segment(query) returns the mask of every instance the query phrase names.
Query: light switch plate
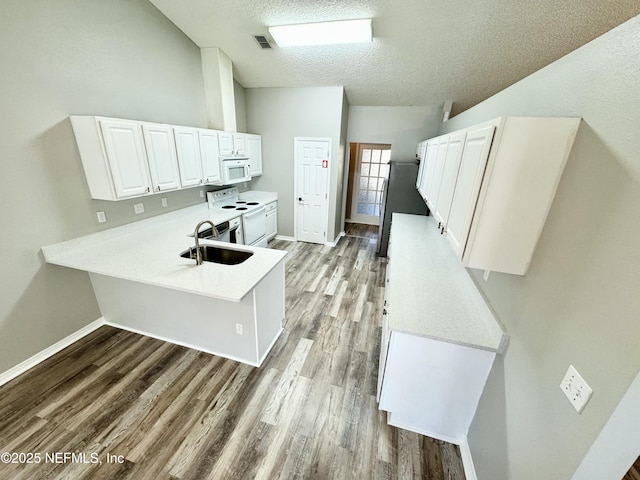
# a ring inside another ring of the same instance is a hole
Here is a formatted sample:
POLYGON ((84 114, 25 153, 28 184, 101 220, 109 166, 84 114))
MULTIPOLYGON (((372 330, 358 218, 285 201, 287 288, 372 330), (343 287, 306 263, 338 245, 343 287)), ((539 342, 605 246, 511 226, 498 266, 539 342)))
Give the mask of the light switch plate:
POLYGON ((577 371, 573 365, 570 365, 560 385, 560 387, 578 413, 581 413, 591 397, 593 391, 577 371))
POLYGON ((135 214, 139 214, 144 213, 144 204, 142 203, 137 203, 139 204, 134 204, 134 210, 135 214))

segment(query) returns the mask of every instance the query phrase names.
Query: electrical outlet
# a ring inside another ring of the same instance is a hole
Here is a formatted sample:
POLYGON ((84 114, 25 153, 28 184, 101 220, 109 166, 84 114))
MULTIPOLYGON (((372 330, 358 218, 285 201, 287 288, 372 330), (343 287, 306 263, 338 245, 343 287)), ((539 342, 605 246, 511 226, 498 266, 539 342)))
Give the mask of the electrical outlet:
POLYGON ((161 201, 162 207, 167 207, 168 203, 166 198, 162 197, 164 198, 161 198, 161 201))
POLYGON ((99 222, 100 223, 104 223, 107 221, 106 214, 104 211, 98 211, 97 213, 96 211, 97 218, 99 222))
POLYGON ((243 335, 243 325, 239 323, 237 323, 236 326, 236 333, 240 335, 243 335))
POLYGON ((137 203, 139 204, 134 204, 134 210, 135 214, 139 214, 144 213, 144 204, 142 203, 137 203))
POLYGON ((483 276, 484 281, 487 282, 489 278, 491 271, 489 270, 485 270, 483 276))
POLYGON ((199 193, 201 198, 204 198, 205 194, 204 196, 204 190, 200 190, 200 191, 199 193))
POLYGON ((591 396, 593 391, 577 371, 573 365, 570 365, 560 385, 560 387, 578 413, 581 413, 591 396))

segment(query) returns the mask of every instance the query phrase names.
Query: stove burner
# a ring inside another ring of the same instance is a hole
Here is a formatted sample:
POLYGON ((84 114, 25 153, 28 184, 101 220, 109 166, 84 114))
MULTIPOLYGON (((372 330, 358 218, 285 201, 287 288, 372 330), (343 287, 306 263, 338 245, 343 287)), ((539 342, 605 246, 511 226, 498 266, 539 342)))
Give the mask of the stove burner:
POLYGON ((236 207, 236 210, 247 210, 247 207, 236 207))
POLYGON ((251 206, 258 205, 259 205, 259 202, 248 202, 247 205, 251 206))
POLYGON ((248 202, 244 201, 237 201, 234 203, 241 204, 245 204, 248 202))
POLYGON ((236 208, 235 205, 225 205, 220 208, 224 209, 234 209, 236 208))

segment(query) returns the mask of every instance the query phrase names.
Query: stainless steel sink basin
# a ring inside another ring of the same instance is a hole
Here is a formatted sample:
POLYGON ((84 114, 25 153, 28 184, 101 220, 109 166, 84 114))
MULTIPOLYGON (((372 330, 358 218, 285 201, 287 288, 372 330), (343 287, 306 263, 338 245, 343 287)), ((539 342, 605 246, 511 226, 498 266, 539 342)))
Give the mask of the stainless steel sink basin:
MULTIPOLYGON (((225 248, 209 245, 201 245, 199 246, 203 261, 229 265, 236 265, 245 261, 254 254, 251 252, 225 248)), ((196 247, 192 247, 180 254, 181 257, 196 260, 196 247)))

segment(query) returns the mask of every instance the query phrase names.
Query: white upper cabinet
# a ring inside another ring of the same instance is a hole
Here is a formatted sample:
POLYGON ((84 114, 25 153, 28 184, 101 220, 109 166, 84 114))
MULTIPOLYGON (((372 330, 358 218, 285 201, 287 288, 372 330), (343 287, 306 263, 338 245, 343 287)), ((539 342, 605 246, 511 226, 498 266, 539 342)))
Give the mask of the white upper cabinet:
POLYGON ((153 191, 158 192, 177 189, 181 187, 180 182, 174 136, 172 127, 166 125, 152 124, 142 124, 142 128, 151 177, 153 191))
POLYGON ((243 155, 247 154, 246 147, 246 134, 242 133, 233 133, 233 150, 235 155, 243 155))
MULTIPOLYGON (((432 183, 426 192, 427 203, 438 220, 441 232, 445 234, 463 265, 468 267, 514 274, 525 274, 529 266, 573 143, 580 122, 579 118, 549 118, 505 117, 435 139, 438 144, 432 183)), ((430 164, 426 164, 425 178, 429 176, 430 164)))
POLYGON ((450 205, 449 217, 444 221, 447 235, 458 257, 462 258, 463 251, 469 230, 485 168, 495 130, 495 126, 491 125, 471 131, 465 134, 464 151, 460 160, 457 181, 455 187, 455 199, 449 199, 454 202, 450 205))
POLYGON ((433 203, 434 207, 432 212, 437 222, 441 225, 446 224, 448 218, 457 178, 463 151, 466 132, 460 132, 449 135, 446 150, 437 196, 433 203))
POLYGON ((229 156, 233 155, 234 149, 233 138, 233 134, 230 132, 226 132, 218 131, 219 148, 219 152, 220 156, 229 156))
POLYGON ((204 182, 210 184, 215 184, 220 182, 220 168, 219 153, 218 132, 212 130, 200 129, 198 131, 203 177, 204 182))
POLYGON ((70 117, 83 166, 92 198, 104 200, 114 200, 145 195, 151 191, 151 183, 142 131, 139 123, 133 121, 90 116, 72 116, 70 117))
POLYGON ((198 138, 198 129, 186 127, 174 127, 175 141, 176 145, 178 162, 182 187, 187 187, 199 185, 203 183, 200 149, 198 138))
POLYGON ((427 182, 426 189, 426 199, 428 207, 433 211, 436 207, 436 202, 438 198, 445 163, 448 144, 450 136, 446 135, 441 137, 438 137, 435 150, 432 154, 433 164, 433 170, 429 171, 430 175, 426 180, 427 182))
POLYGON ((246 154, 250 160, 250 173, 252 177, 262 175, 262 144, 260 135, 246 134, 246 154))

